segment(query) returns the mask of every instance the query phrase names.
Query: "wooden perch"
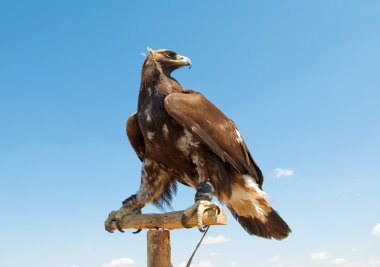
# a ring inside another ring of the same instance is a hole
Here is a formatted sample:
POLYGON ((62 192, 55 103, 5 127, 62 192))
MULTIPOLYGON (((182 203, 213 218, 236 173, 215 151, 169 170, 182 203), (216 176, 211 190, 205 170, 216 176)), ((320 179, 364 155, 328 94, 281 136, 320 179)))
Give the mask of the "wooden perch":
MULTIPOLYGON (((121 220, 120 225, 122 229, 154 229, 158 228, 169 229, 176 229, 185 228, 182 224, 182 219, 184 212, 184 210, 178 211, 159 214, 138 214, 130 215, 126 216, 121 220)), ((217 215, 215 210, 207 210, 203 215, 202 219, 203 225, 227 225, 227 220, 226 215, 222 208, 217 215)), ((195 213, 187 222, 187 227, 197 227, 196 215, 195 213)), ((111 226, 111 230, 117 230, 114 221, 111 226)))
POLYGON ((172 267, 171 260, 170 230, 149 230, 147 233, 147 267, 172 267))

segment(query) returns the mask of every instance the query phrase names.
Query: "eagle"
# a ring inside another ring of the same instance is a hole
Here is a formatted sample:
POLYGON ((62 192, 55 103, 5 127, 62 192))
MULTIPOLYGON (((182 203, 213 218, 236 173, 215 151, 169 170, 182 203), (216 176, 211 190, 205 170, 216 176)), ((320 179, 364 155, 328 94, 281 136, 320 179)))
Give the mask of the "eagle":
MULTIPOLYGON (((196 189, 195 204, 188 211, 202 215, 202 211, 211 208, 218 209, 217 205, 210 202, 214 196, 229 209, 234 217, 248 234, 270 239, 273 238, 279 240, 286 238, 291 231, 288 225, 268 203, 269 195, 262 190, 263 180, 263 175, 253 158, 247 146, 233 121, 228 117, 199 92, 193 90, 185 89, 172 75, 173 71, 184 66, 192 67, 192 63, 189 58, 167 49, 152 50, 148 48, 149 53, 146 57, 142 67, 140 88, 138 100, 137 111, 130 116, 127 122, 126 130, 128 138, 138 158, 142 161, 141 178, 141 183, 137 193, 124 200, 120 209, 110 213, 105 223, 106 230, 111 231, 110 224, 115 221, 118 229, 122 231, 119 224, 121 218, 129 214, 141 213, 141 209, 149 203, 153 203, 161 207, 166 204, 170 204, 178 182, 196 189)), ((198 227, 202 230, 201 222, 198 227)))

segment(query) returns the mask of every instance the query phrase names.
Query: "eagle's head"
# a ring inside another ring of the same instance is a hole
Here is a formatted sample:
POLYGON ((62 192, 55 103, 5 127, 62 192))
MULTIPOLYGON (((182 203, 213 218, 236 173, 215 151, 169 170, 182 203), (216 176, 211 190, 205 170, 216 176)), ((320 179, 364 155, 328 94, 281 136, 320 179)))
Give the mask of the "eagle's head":
POLYGON ((163 72, 169 74, 175 70, 183 66, 189 66, 190 69, 192 65, 192 61, 188 58, 184 56, 180 55, 173 51, 166 49, 153 50, 149 48, 148 49, 150 55, 157 64, 159 64, 162 69, 163 72))

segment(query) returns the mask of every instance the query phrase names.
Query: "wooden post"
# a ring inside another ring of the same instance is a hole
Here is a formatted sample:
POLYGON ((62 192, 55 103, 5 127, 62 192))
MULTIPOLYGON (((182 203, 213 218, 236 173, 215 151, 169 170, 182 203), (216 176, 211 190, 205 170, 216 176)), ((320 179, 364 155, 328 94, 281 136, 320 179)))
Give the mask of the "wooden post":
POLYGON ((147 255, 148 253, 147 266, 150 267, 172 267, 171 260, 170 234, 169 230, 149 230, 147 234, 147 255))
MULTIPOLYGON (((182 220, 184 215, 184 211, 176 211, 160 214, 136 214, 123 217, 120 223, 121 229, 150 229, 147 234, 147 251, 148 255, 147 264, 148 267, 172 267, 171 259, 170 235, 169 230, 151 230, 154 229, 180 229, 185 227, 182 223, 182 220)), ((218 214, 215 210, 211 209, 210 210, 206 210, 202 217, 202 221, 203 225, 227 225, 227 216, 222 208, 218 214)), ((186 220, 186 227, 192 227, 197 227, 197 215, 195 214, 186 220)), ((116 226, 113 221, 109 226, 109 230, 116 230, 116 226)))

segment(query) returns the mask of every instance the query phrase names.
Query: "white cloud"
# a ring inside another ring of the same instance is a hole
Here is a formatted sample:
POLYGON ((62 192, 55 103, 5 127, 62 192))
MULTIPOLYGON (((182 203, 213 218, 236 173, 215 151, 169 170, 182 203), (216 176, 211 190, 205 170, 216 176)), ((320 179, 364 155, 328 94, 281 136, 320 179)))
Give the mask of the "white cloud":
POLYGON ((227 238, 222 235, 219 235, 215 237, 214 236, 206 237, 203 242, 205 244, 219 244, 224 243, 229 241, 230 239, 227 238))
POLYGON ((221 253, 215 252, 210 252, 209 255, 211 257, 216 257, 221 256, 221 253))
POLYGON ((278 261, 279 260, 279 256, 275 256, 271 258, 270 257, 269 261, 274 262, 274 261, 278 261))
POLYGON ((118 258, 120 259, 115 259, 111 260, 111 262, 103 264, 103 267, 121 267, 134 265, 135 261, 133 259, 127 258, 118 258))
POLYGON ((237 266, 236 262, 232 261, 229 263, 229 266, 237 266))
POLYGON ((342 258, 336 258, 333 262, 334 265, 341 266, 352 266, 353 264, 354 263, 346 259, 342 258))
POLYGON ((380 261, 379 259, 375 259, 357 260, 350 260, 343 258, 337 258, 331 262, 336 266, 349 267, 370 267, 368 266, 375 267, 380 267, 380 261))
POLYGON ((275 178, 286 177, 293 176, 294 174, 294 170, 291 170, 279 168, 275 168, 274 172, 274 176, 275 178))
POLYGON ((326 260, 330 257, 328 253, 328 252, 323 251, 321 252, 314 252, 310 254, 310 258, 313 260, 317 261, 326 260))
POLYGON ((372 231, 372 235, 376 237, 380 237, 380 223, 376 224, 378 225, 375 225, 372 231))

